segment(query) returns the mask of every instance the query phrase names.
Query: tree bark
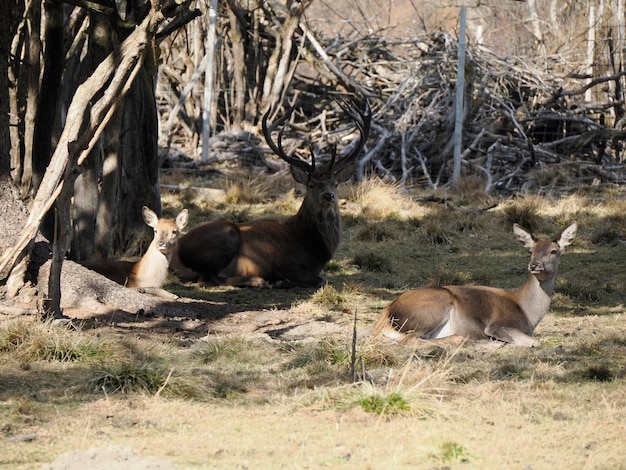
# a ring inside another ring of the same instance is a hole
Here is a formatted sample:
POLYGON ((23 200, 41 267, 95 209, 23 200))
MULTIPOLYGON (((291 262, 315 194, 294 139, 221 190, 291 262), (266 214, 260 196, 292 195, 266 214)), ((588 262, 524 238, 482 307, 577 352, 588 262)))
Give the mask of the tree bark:
POLYGON ((165 18, 161 12, 148 16, 124 43, 120 49, 109 55, 106 60, 99 65, 93 75, 78 88, 68 110, 66 124, 47 171, 37 192, 27 226, 22 231, 18 243, 11 249, 6 251, 0 261, 0 271, 14 266, 36 235, 41 219, 54 200, 58 197, 63 185, 62 179, 68 164, 80 165, 94 146, 104 127, 110 119, 117 105, 128 90, 141 64, 143 54, 158 26, 165 18))
MULTIPOLYGON (((18 0, 5 0, 0 3, 0 153, 0 223, 3 227, 0 231, 0 254, 14 244, 19 234, 19 230, 27 218, 27 213, 18 190, 13 183, 11 175, 11 166, 14 150, 11 146, 10 124, 14 124, 16 120, 10 113, 12 99, 16 98, 17 94, 10 95, 10 91, 15 89, 15 76, 10 78, 8 64, 13 38, 16 32, 16 26, 23 13, 23 7, 18 0)), ((6 278, 9 274, 8 268, 0 269, 0 278, 6 278)))

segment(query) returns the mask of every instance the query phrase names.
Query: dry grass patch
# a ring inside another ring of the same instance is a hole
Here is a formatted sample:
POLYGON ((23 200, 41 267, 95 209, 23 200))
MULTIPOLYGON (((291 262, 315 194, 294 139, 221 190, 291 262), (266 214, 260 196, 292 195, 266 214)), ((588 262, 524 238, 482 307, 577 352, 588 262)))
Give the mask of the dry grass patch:
POLYGON ((368 219, 374 220, 397 219, 404 219, 410 216, 423 215, 426 211, 409 197, 399 186, 390 183, 386 183, 377 178, 362 181, 359 185, 351 188, 352 194, 350 199, 360 204, 362 208, 362 215, 368 219))
POLYGON ((542 219, 540 213, 540 209, 545 203, 543 199, 537 196, 525 196, 525 197, 511 201, 504 209, 504 215, 508 225, 518 224, 532 232, 536 232, 541 227, 542 219))
MULTIPOLYGON (((365 374, 362 381, 316 391, 308 396, 309 405, 326 409, 348 410, 358 408, 368 413, 387 419, 399 416, 409 416, 421 418, 431 417, 438 412, 441 399, 449 383, 449 362, 454 352, 447 356, 442 356, 436 361, 422 361, 418 356, 409 354, 407 359, 407 348, 391 348, 374 341, 366 340, 358 343, 359 358, 358 363, 365 374), (401 365, 399 371, 394 367, 401 365)), ((345 348, 340 348, 345 353, 332 359, 347 366, 348 356, 345 348)))
POLYGON ((455 233, 446 223, 442 223, 442 218, 433 216, 424 220, 419 230, 421 240, 426 243, 432 245, 451 245, 454 239, 455 233))
POLYGON ((107 342, 98 341, 88 337, 77 335, 66 327, 54 325, 51 321, 42 322, 29 318, 18 318, 14 320, 0 322, 0 352, 9 355, 11 359, 26 363, 31 363, 39 361, 69 362, 90 360, 103 355, 108 347, 107 342))

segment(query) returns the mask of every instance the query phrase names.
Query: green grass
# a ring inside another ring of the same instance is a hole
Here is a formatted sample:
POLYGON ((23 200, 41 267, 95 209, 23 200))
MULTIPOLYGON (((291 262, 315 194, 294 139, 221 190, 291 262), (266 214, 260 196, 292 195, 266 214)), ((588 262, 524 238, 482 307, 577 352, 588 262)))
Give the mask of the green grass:
POLYGON ((446 441, 441 444, 437 453, 431 456, 433 459, 439 461, 444 464, 459 464, 471 462, 471 455, 466 448, 456 442, 446 441))
POLYGON ((356 400, 355 403, 367 412, 383 416, 392 416, 400 414, 407 414, 411 412, 411 407, 407 398, 398 392, 393 392, 386 394, 374 393, 363 397, 356 400))

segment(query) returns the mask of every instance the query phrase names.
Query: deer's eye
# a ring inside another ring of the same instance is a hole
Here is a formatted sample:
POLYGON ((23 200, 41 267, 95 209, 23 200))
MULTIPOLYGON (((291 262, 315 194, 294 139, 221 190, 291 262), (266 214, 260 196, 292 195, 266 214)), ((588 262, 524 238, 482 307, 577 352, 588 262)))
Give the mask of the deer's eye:
POLYGON ((554 248, 551 252, 552 255, 554 255, 558 254, 559 250, 555 249, 554 248))

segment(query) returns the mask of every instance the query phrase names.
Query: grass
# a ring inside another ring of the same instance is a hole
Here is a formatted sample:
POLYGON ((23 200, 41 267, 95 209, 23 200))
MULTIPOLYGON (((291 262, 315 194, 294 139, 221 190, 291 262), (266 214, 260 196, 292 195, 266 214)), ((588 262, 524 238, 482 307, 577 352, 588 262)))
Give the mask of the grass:
POLYGON ((466 463, 470 461, 471 457, 467 450, 461 445, 455 442, 449 441, 445 441, 440 445, 439 452, 432 457, 444 464, 453 464, 466 463))
MULTIPOLYGON (((623 191, 538 197, 533 195, 501 200, 484 194, 473 180, 445 196, 447 204, 376 181, 341 187, 344 242, 322 274, 328 283, 319 289, 263 290, 171 284, 166 287, 184 296, 208 301, 207 318, 215 304, 234 308, 222 319, 186 319, 207 326, 191 334, 169 325, 178 319, 155 318, 157 329, 141 330, 142 317, 127 325, 102 322, 97 328, 72 329, 28 317, 0 320, 0 440, 4 440, 0 466, 34 469, 63 450, 122 443, 175 462, 182 467, 288 466, 295 462, 315 468, 321 466, 420 468, 623 468, 622 447, 626 429, 626 403, 623 392, 626 370, 626 337, 623 332, 626 259, 626 203, 623 191), (466 343, 453 350, 428 344, 415 349, 370 340, 366 332, 383 308, 402 291, 426 285, 469 284, 516 287, 526 278, 527 253, 515 241, 511 227, 516 222, 543 235, 553 235, 572 220, 579 221, 579 237, 563 256, 551 312, 536 329, 543 345, 533 350, 488 343, 466 343), (307 321, 341 327, 326 334, 283 337, 307 321), (35 434, 36 442, 6 440, 35 434), (352 338, 352 322, 357 315, 357 338, 352 338)), ((260 175, 239 185, 232 177, 221 182, 229 198, 244 205, 205 201, 186 192, 164 194, 164 205, 193 207, 191 226, 220 218, 237 221, 294 214, 301 198, 280 174, 280 192, 267 176, 260 175)))
POLYGON ((354 402, 357 404, 367 412, 379 415, 390 416, 394 416, 399 414, 408 413, 412 410, 408 400, 400 392, 392 392, 388 394, 382 394, 378 392, 374 392, 358 399, 354 402))

